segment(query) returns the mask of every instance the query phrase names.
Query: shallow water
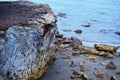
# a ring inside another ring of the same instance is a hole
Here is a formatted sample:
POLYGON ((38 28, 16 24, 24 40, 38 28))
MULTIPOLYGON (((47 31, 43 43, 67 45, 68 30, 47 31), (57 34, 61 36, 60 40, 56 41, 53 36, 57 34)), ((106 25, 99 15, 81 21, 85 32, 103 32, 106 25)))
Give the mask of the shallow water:
MULTIPOLYGON (((73 37, 73 36, 78 38, 83 41, 84 45, 88 45, 92 46, 95 43, 101 43, 108 44, 116 46, 120 46, 120 35, 115 34, 115 32, 119 31, 120 33, 120 0, 68 0, 70 1, 66 0, 29 0, 31 1, 40 4, 38 3, 49 4, 52 8, 52 9, 56 15, 60 12, 65 12, 67 14, 66 17, 67 18, 58 17, 58 21, 57 23, 58 29, 61 34, 64 34, 65 37, 73 37), (82 34, 77 34, 73 31, 77 29, 81 29, 83 31, 82 34), (91 24, 90 27, 84 27, 80 25, 85 23, 89 23, 91 24), (62 31, 65 30, 72 30, 68 32, 66 32, 62 31)), ((12 1, 14 0, 10 0, 12 1)))
POLYGON ((66 0, 31 0, 32 2, 39 3, 49 4, 52 8, 56 15, 60 12, 65 12, 67 14, 65 18, 58 17, 58 21, 57 23, 59 32, 63 34, 64 34, 65 37, 73 37, 73 36, 78 38, 82 40, 85 45, 92 45, 94 43, 101 43, 113 45, 117 46, 120 45, 120 36, 116 34, 113 33, 120 30, 120 0, 68 0, 70 1, 66 0), (77 29, 79 29, 83 30, 82 34, 77 34, 73 31, 77 29), (86 23, 87 23, 87 22, 91 24, 90 27, 84 27, 80 25, 86 23), (62 31, 65 30, 72 30, 68 32, 66 32, 62 31))

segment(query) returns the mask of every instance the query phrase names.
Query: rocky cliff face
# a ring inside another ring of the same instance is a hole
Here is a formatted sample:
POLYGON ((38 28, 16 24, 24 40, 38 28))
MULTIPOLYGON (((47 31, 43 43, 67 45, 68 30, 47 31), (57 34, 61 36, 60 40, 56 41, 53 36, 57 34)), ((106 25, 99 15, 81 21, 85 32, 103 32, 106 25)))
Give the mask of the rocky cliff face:
POLYGON ((36 79, 40 77, 46 70, 50 64, 55 58, 55 48, 53 44, 54 36, 56 32, 57 28, 56 27, 56 18, 51 9, 47 4, 43 5, 44 4, 36 4, 29 2, 0 2, 0 80, 23 80, 36 79))

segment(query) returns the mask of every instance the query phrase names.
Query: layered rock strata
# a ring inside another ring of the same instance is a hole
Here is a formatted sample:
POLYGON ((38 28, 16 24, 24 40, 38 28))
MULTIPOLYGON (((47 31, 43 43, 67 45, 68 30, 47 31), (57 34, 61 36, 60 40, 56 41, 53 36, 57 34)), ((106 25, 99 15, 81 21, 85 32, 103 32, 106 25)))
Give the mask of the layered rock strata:
POLYGON ((36 4, 29 2, 21 2, 17 1, 19 2, 0 2, 0 80, 23 80, 36 79, 40 77, 46 70, 51 63, 55 58, 55 48, 53 44, 55 34, 57 29, 56 26, 56 17, 49 6, 46 4, 36 4))

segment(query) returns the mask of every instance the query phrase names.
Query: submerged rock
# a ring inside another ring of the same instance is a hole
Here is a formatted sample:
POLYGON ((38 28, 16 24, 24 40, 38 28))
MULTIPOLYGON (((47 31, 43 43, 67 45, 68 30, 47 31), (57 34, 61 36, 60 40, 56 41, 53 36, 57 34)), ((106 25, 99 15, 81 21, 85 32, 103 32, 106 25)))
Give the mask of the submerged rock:
POLYGON ((47 4, 43 5, 44 4, 36 4, 29 2, 21 2, 18 1, 14 2, 0 2, 0 80, 27 80, 31 79, 33 80, 39 78, 46 70, 51 63, 55 58, 55 48, 53 44, 53 42, 56 32, 57 28, 56 27, 56 18, 51 9, 47 4))
POLYGON ((59 15, 57 16, 61 17, 66 18, 66 13, 62 12, 61 12, 57 14, 59 15))
POLYGON ((80 29, 74 31, 74 32, 79 34, 82 33, 82 30, 78 30, 80 29))
POLYGON ((86 27, 90 27, 90 23, 85 23, 80 26, 86 27))
POLYGON ((115 32, 115 34, 120 35, 120 32, 115 32))

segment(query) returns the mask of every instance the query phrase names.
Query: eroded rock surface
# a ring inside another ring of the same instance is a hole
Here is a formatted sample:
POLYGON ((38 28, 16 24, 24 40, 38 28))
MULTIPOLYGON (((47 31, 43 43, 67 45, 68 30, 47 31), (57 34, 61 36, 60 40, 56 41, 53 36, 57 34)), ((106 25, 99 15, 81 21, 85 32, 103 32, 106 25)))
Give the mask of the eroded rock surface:
POLYGON ((0 80, 21 80, 36 79, 40 77, 46 70, 50 64, 55 58, 55 48, 53 44, 54 36, 56 33, 57 28, 56 27, 56 18, 51 9, 47 4, 36 4, 29 2, 0 2, 0 80))

